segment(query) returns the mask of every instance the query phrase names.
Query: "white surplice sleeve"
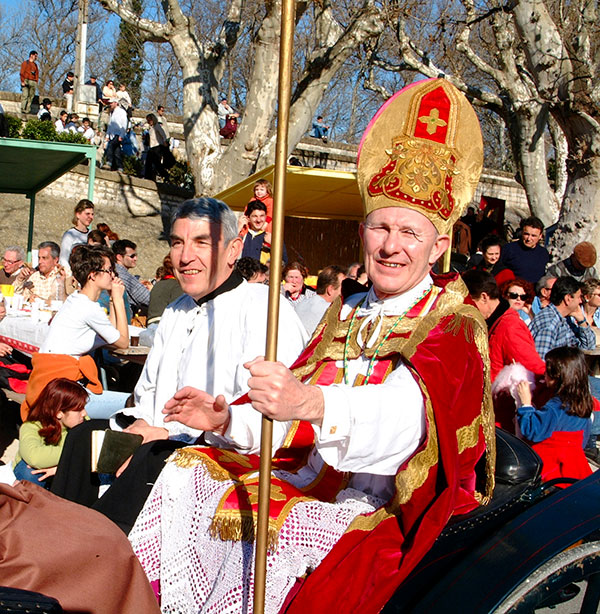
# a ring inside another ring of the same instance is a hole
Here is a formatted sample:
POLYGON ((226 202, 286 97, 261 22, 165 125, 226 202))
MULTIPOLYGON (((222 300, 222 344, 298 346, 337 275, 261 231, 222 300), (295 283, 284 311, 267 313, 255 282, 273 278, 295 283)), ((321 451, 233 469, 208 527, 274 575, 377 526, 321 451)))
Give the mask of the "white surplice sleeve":
POLYGON ((426 431, 423 395, 413 376, 405 365, 401 364, 391 373, 383 384, 352 387, 339 384, 321 387, 324 398, 324 415, 321 428, 313 426, 316 436, 316 448, 325 462, 337 470, 380 475, 394 475, 401 464, 413 454, 423 439, 426 431))
MULTIPOLYGON (((254 409, 250 403, 230 406, 230 424, 223 438, 211 433, 205 433, 205 441, 210 445, 225 447, 233 447, 247 454, 254 454, 260 452, 262 414, 254 409)), ((301 353, 308 339, 306 331, 292 306, 281 300, 279 312, 279 329, 277 359, 287 366, 291 365, 301 353)), ((246 332, 248 336, 245 340, 244 361, 251 360, 264 353, 266 334, 266 312, 263 307, 263 321, 258 321, 256 314, 246 322, 246 332)), ((283 442, 292 423, 273 421, 273 451, 277 450, 283 442)), ((244 379, 243 393, 248 391, 247 381, 251 375, 241 364, 237 376, 244 379)))

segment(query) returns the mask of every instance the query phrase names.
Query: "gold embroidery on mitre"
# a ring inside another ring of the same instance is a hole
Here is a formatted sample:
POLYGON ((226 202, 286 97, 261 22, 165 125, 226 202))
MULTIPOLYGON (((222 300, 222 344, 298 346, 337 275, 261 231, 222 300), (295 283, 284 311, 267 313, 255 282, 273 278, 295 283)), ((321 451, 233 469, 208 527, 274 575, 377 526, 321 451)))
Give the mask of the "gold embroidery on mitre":
POLYGON ((424 140, 416 137, 398 136, 392 142, 392 148, 386 151, 389 159, 382 169, 371 178, 368 187, 368 193, 372 196, 384 195, 393 200, 421 207, 432 213, 439 214, 445 221, 449 218, 454 208, 454 201, 452 197, 452 178, 459 173, 455 165, 458 155, 454 149, 442 144, 424 140))

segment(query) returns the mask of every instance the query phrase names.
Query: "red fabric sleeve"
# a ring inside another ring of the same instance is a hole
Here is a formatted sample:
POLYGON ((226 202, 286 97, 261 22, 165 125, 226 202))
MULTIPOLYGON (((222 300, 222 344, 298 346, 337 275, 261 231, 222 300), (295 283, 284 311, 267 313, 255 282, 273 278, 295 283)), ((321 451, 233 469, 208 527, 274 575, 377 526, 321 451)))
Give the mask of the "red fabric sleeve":
POLYGON ((503 366, 518 362, 537 375, 543 375, 545 371, 545 363, 538 354, 531 334, 527 326, 519 316, 517 312, 511 313, 509 309, 501 318, 493 328, 489 336, 491 369, 491 379, 494 380, 503 366))

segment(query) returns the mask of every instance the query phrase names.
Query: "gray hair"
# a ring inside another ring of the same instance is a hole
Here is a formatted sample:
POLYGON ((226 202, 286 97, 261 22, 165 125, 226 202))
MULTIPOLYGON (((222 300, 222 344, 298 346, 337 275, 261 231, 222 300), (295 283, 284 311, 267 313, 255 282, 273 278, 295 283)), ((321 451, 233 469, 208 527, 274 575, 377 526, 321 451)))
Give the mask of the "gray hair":
POLYGON ((46 241, 38 244, 38 250, 46 248, 50 248, 51 254, 54 259, 58 259, 60 255, 60 248, 58 244, 54 242, 50 241, 46 241))
POLYGON ((9 246, 5 248, 5 253, 8 252, 15 252, 17 257, 17 260, 25 260, 25 252, 23 248, 19 246, 9 246))
POLYGON ((558 277, 555 275, 551 275, 547 274, 540 278, 536 284, 535 283, 535 287, 536 295, 540 296, 541 294, 541 290, 545 288, 547 284, 550 279, 555 279, 558 277))
POLYGON ((211 223, 217 224, 221 226, 223 236, 225 244, 229 244, 234 239, 238 236, 238 229, 237 218, 234 212, 222 201, 212 198, 203 197, 189 200, 182 203, 174 213, 171 221, 172 225, 178 219, 187 219, 207 220, 211 223))

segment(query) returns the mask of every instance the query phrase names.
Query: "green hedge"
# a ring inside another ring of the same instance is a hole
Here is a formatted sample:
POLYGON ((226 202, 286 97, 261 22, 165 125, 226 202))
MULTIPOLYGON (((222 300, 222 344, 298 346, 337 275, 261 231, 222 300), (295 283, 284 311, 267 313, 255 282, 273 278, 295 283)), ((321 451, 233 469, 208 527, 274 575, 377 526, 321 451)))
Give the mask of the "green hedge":
POLYGON ((54 125, 51 121, 34 119, 29 119, 21 131, 20 137, 26 139, 42 141, 49 141, 71 143, 89 144, 86 138, 80 133, 66 132, 58 133, 54 125))

